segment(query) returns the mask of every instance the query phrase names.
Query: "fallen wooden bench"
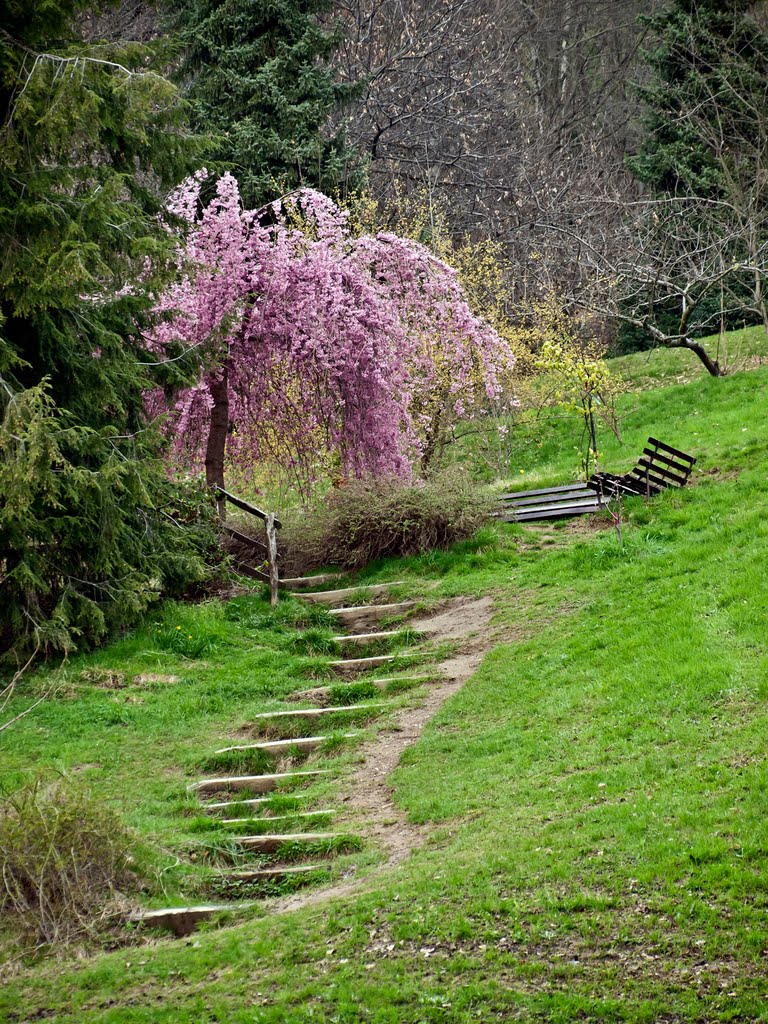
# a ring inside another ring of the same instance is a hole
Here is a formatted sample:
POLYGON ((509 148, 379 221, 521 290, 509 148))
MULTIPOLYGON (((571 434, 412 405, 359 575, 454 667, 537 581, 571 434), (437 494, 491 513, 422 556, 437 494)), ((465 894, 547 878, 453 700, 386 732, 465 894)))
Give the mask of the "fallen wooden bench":
POLYGON ((499 499, 504 507, 498 518, 508 522, 525 522, 570 517, 598 512, 619 495, 638 495, 649 498, 669 487, 682 487, 687 483, 695 463, 695 458, 650 436, 638 462, 629 472, 621 475, 606 473, 595 474, 585 483, 575 483, 556 487, 502 494, 499 499))
POLYGON ((685 486, 697 460, 693 457, 650 436, 648 441, 636 466, 627 473, 619 476, 607 473, 594 474, 587 483, 597 494, 614 496, 618 494, 639 495, 649 498, 667 488, 685 486))

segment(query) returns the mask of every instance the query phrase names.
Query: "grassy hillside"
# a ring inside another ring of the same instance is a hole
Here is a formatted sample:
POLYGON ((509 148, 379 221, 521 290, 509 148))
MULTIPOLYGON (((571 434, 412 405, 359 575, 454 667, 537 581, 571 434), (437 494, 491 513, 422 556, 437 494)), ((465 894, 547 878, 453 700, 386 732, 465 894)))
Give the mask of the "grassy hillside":
MULTIPOLYGON (((399 804, 433 831, 426 846, 360 894, 272 918, 258 910, 239 924, 67 964, 50 960, 22 970, 0 992, 0 1020, 171 1024, 325 1021, 386 1024, 506 1020, 695 1022, 768 1020, 768 884, 764 870, 768 844, 768 568, 768 367, 720 380, 703 377, 622 397, 623 443, 607 440, 603 465, 617 471, 629 466, 650 433, 699 457, 693 486, 653 502, 627 501, 623 547, 610 527, 585 531, 583 522, 540 530, 500 525, 454 551, 370 568, 366 580, 403 579, 410 593, 428 596, 493 594, 501 638, 470 682, 444 707, 409 751, 392 781, 399 804)), ((173 808, 219 738, 323 664, 323 656, 296 649, 295 620, 276 622, 257 598, 245 598, 228 613, 215 606, 168 610, 159 625, 66 669, 66 688, 0 739, 0 765, 11 784, 33 767, 77 768, 123 812, 148 844, 174 842, 173 808), (133 675, 149 672, 179 674, 184 685, 110 691, 82 674, 98 668, 133 675), (173 649, 175 626, 210 640, 192 661, 173 649)), ((569 479, 574 465, 572 427, 551 419, 519 466, 523 483, 569 479)), ((633 356, 624 373, 648 357, 633 356)))
MULTIPOLYGON (((705 375, 706 371, 700 361, 691 353, 686 350, 660 347, 644 352, 609 360, 612 369, 631 381, 634 387, 641 388, 655 387, 673 383, 686 383, 705 375)), ((707 351, 728 373, 736 373, 764 365, 768 359, 768 335, 761 325, 726 333, 722 338, 716 335, 702 341, 707 351)))

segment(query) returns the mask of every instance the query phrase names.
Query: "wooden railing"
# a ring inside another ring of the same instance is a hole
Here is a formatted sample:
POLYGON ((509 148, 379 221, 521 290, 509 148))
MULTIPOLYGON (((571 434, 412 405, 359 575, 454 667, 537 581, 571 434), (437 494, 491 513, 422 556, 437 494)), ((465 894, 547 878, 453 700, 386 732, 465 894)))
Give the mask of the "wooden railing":
POLYGON ((225 501, 242 510, 260 519, 265 523, 266 535, 266 544, 257 541, 224 524, 222 528, 237 540, 257 546, 265 548, 269 571, 268 576, 270 587, 270 599, 272 605, 277 605, 279 598, 279 582, 278 555, 276 531, 282 527, 281 521, 272 513, 265 512, 254 505, 232 494, 221 487, 217 487, 215 491, 217 498, 220 502, 225 501))

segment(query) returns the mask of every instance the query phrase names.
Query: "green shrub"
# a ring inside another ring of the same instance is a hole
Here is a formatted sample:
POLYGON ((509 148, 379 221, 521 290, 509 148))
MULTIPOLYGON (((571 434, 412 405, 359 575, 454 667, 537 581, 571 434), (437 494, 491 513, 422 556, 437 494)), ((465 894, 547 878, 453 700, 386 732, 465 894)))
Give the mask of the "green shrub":
POLYGON ((0 912, 13 918, 18 934, 36 944, 65 943, 95 934, 114 926, 118 913, 127 906, 126 894, 137 887, 137 878, 130 868, 131 837, 117 816, 66 778, 46 786, 39 779, 6 798, 0 809, 0 912))
POLYGON ((351 481, 328 496, 323 504, 303 514, 300 522, 288 522, 283 531, 282 542, 288 549, 292 563, 305 571, 325 565, 358 568, 385 557, 415 555, 434 549, 444 549, 473 535, 490 517, 492 502, 478 490, 468 473, 455 466, 427 481, 409 484, 397 479, 351 481))

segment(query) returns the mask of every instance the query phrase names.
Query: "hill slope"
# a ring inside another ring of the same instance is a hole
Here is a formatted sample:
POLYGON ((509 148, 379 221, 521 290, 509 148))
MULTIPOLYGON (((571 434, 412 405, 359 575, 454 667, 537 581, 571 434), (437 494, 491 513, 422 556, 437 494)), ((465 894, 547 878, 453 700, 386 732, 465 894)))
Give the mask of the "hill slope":
MULTIPOLYGON (((409 750, 392 780, 397 801, 413 821, 430 825, 428 845, 359 894, 290 913, 259 916, 181 943, 164 941, 67 967, 50 962, 25 971, 0 993, 2 1019, 92 1022, 337 1022, 604 1021, 756 1021, 768 1019, 768 884, 764 870, 768 844, 768 566, 768 368, 720 380, 703 379, 625 397, 624 447, 606 444, 605 466, 621 470, 651 433, 700 457, 693 486, 648 504, 626 502, 622 547, 608 523, 496 528, 452 552, 376 567, 365 580, 404 579, 412 592, 438 597, 493 594, 500 640, 465 687, 447 703, 409 750)), ((555 432, 539 454, 553 480, 569 469, 572 451, 555 432)), ((38 721, 7 740, 6 764, 18 766, 21 746, 33 742, 38 721)), ((153 765, 173 773, 179 742, 152 752, 153 765)), ((46 761, 45 738, 37 744, 38 759, 46 761)))

